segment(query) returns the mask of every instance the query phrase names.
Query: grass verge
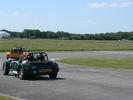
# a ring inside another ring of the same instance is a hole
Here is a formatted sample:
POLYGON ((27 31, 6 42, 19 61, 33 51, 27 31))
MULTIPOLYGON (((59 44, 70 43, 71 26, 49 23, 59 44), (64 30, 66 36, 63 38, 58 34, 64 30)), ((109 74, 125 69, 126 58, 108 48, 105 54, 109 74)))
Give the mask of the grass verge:
POLYGON ((67 59, 57 60, 58 62, 70 64, 77 65, 85 66, 94 67, 98 67, 109 68, 124 69, 129 69, 133 70, 133 59, 119 58, 120 59, 116 58, 71 58, 67 59))
POLYGON ((124 51, 131 50, 129 51, 133 50, 133 41, 122 42, 116 41, 108 41, 100 40, 102 41, 98 40, 63 40, 47 39, 4 39, 0 40, 0 52, 5 52, 11 50, 11 48, 16 47, 22 47, 26 49, 26 50, 33 51, 124 51))
POLYGON ((0 100, 14 100, 16 99, 8 98, 10 97, 0 96, 0 100))

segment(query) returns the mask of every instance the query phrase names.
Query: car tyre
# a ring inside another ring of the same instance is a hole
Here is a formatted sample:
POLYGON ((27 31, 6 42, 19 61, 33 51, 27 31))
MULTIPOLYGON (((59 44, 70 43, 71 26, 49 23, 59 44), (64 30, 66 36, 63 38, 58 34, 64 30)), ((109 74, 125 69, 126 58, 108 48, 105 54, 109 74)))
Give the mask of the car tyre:
POLYGON ((3 66, 3 73, 4 75, 8 75, 9 74, 9 70, 10 70, 6 65, 5 63, 3 66))
POLYGON ((23 74, 23 70, 24 69, 20 68, 18 73, 18 77, 22 80, 25 79, 25 75, 23 74))
POLYGON ((49 78, 53 79, 57 78, 58 73, 57 72, 55 73, 51 73, 49 74, 49 78))

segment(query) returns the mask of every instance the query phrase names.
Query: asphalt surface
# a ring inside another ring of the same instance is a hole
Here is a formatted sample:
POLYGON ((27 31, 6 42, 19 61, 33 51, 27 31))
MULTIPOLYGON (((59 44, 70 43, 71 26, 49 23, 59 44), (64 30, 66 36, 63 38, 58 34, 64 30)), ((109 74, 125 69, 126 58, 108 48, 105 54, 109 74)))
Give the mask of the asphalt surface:
MULTIPOLYGON (((52 80, 47 77, 49 76, 43 76, 37 79, 20 80, 11 74, 8 76, 3 76, 1 70, 0 73, 0 93, 18 97, 25 100, 133 100, 133 70, 124 70, 100 68, 95 68, 78 66, 63 64, 59 64, 60 66, 60 71, 57 79, 52 80)), ((76 57, 100 57, 127 58, 133 58, 133 52, 59 52, 50 52, 48 53, 51 59, 58 59, 76 57)), ((0 71, 1 69, 2 65, 2 61, 5 60, 4 53, 0 53, 0 71)))

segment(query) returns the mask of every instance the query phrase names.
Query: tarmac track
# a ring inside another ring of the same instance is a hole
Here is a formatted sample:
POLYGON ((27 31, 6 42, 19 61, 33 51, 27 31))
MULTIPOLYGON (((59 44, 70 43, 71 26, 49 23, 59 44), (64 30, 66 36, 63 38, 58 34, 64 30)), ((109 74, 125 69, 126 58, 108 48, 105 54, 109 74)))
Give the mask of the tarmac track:
MULTIPOLYGON (((121 70, 101 68, 96 68, 77 66, 64 64, 60 64, 60 71, 57 79, 52 80, 47 77, 49 76, 43 76, 37 79, 20 80, 10 74, 9 76, 3 76, 1 70, 2 66, 2 62, 5 60, 4 53, 0 53, 0 93, 9 95, 24 99, 25 100, 133 100, 133 70, 121 70)), ((58 59, 76 57, 93 57, 122 58, 133 58, 133 52, 106 52, 102 51, 100 52, 49 52, 48 54, 51 59, 58 59)))

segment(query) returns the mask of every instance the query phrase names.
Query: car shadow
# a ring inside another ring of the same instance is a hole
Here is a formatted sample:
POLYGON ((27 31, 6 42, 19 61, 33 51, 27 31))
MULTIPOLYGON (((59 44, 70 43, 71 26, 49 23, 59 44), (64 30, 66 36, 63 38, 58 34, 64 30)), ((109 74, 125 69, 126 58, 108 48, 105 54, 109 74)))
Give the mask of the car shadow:
POLYGON ((10 74, 6 75, 9 76, 14 76, 16 75, 10 74))
POLYGON ((64 78, 58 77, 54 79, 49 78, 49 77, 44 76, 40 76, 38 77, 28 77, 24 80, 31 81, 52 81, 63 80, 67 80, 64 78))
MULTIPOLYGON (((28 76, 23 80, 30 81, 53 81, 62 80, 66 80, 66 78, 59 77, 52 79, 47 76, 47 75, 44 75, 40 76, 28 76)), ((19 78, 16 74, 16 76, 11 73, 10 73, 7 75, 5 76, 10 76, 14 77, 19 78)))

